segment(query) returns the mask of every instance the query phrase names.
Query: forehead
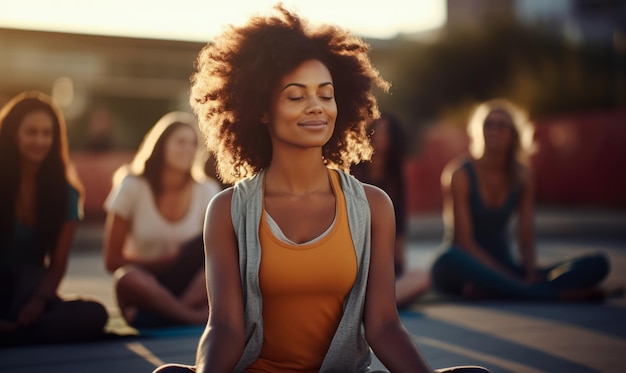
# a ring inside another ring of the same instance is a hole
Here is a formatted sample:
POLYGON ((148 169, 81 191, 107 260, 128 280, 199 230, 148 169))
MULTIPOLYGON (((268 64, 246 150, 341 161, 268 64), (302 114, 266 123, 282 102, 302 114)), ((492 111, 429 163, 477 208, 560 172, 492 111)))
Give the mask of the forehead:
POLYGON ((184 124, 186 125, 181 125, 179 126, 171 132, 169 138, 173 138, 175 137, 179 138, 184 137, 196 137, 196 133, 194 129, 188 125, 184 124))
POLYGON ((53 127, 53 120, 49 113, 42 110, 38 110, 27 114, 24 116, 20 124, 20 128, 43 127, 53 127))
POLYGON ((286 87, 287 85, 295 83, 304 85, 313 84, 315 85, 326 82, 332 82, 332 77, 327 67, 320 60, 308 60, 303 62, 294 69, 283 76, 281 80, 281 89, 286 87))
POLYGON ((494 110, 489 113, 485 119, 485 121, 494 121, 512 123, 512 119, 510 115, 506 112, 502 110, 494 110))

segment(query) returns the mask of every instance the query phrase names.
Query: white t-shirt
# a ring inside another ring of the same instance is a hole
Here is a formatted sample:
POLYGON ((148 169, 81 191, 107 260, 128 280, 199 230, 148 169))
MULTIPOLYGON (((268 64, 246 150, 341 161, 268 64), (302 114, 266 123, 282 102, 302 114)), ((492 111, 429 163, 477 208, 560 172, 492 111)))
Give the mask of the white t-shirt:
POLYGON ((125 177, 118 187, 112 189, 104 204, 105 210, 116 214, 130 222, 130 233, 125 243, 123 251, 125 257, 140 259, 153 259, 161 256, 170 250, 177 250, 185 243, 201 234, 203 227, 206 209, 211 199, 221 190, 218 183, 212 179, 194 184, 192 194, 190 206, 185 216, 175 223, 165 219, 157 208, 153 194, 148 182, 143 177, 132 175, 125 177))

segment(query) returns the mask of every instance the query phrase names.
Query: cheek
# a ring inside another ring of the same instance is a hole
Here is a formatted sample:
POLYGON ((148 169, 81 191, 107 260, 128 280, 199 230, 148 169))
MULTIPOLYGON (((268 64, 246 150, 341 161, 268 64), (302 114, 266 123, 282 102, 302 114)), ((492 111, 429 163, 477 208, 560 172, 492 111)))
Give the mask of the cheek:
POLYGON ((326 112, 328 113, 326 114, 330 116, 333 118, 333 122, 336 119, 338 111, 337 105, 335 101, 333 101, 329 106, 326 112))
POLYGON ((18 150, 20 150, 20 152, 30 143, 29 138, 20 134, 18 134, 18 135, 15 139, 15 140, 18 150))
POLYGON ((296 118, 300 115, 301 111, 296 105, 277 105, 273 112, 272 120, 276 122, 287 121, 292 120, 290 119, 296 118))
POLYGON ((504 141, 507 145, 511 145, 511 144, 513 141, 513 137, 514 137, 510 130, 506 131, 503 131, 502 135, 503 143, 504 141))
POLYGON ((175 145, 170 143, 165 146, 164 153, 164 158, 168 163, 175 162, 177 157, 177 153, 179 152, 176 146, 175 145))
POLYGON ((43 140, 43 144, 49 148, 51 148, 53 144, 53 138, 50 134, 50 136, 46 136, 43 140))

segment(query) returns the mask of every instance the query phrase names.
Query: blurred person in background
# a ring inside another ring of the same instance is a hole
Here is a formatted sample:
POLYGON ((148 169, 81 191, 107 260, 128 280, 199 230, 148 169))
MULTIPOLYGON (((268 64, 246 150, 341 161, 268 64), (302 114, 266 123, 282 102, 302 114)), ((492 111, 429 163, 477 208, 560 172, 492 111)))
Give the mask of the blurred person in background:
POLYGON ((444 169, 441 178, 444 199, 443 216, 445 228, 445 239, 432 266, 432 276, 435 287, 444 293, 462 295, 470 299, 495 298, 549 300, 600 300, 609 294, 598 286, 608 274, 609 262, 605 255, 595 253, 567 260, 544 267, 538 266, 533 223, 533 217, 535 208, 533 178, 527 162, 533 143, 533 127, 522 110, 508 100, 494 99, 477 106, 468 124, 468 133, 470 140, 470 157, 463 156, 450 162, 444 169), (517 215, 517 256, 512 250, 514 246, 508 229, 513 215, 517 215))
POLYGON ((374 151, 370 161, 362 162, 352 167, 351 172, 356 178, 365 183, 374 185, 384 190, 389 196, 393 203, 396 222, 396 229, 394 255, 394 263, 396 283, 396 301, 399 307, 407 305, 425 293, 430 288, 430 277, 427 271, 414 268, 407 268, 406 245, 408 224, 406 208, 406 192, 404 170, 406 159, 406 134, 396 115, 383 111, 380 118, 371 122, 368 127, 370 142, 374 151))
POLYGON ((204 159, 195 118, 191 113, 171 112, 162 117, 147 133, 130 164, 122 166, 114 175, 112 189, 104 204, 107 214, 105 226, 104 253, 106 269, 114 274, 116 296, 120 311, 126 322, 137 329, 185 325, 200 325, 207 321, 209 311, 206 293, 202 229, 206 208, 212 197, 221 190, 216 180, 207 177, 204 173, 204 159))
POLYGON ((65 275, 73 239, 78 224, 82 216, 82 186, 70 163, 64 115, 50 97, 40 92, 33 91, 19 94, 7 103, 0 112, 0 173, 2 177, 0 184, 0 345, 15 345, 88 341, 102 337, 108 318, 107 311, 103 305, 95 300, 62 298, 58 295, 58 288, 65 275))

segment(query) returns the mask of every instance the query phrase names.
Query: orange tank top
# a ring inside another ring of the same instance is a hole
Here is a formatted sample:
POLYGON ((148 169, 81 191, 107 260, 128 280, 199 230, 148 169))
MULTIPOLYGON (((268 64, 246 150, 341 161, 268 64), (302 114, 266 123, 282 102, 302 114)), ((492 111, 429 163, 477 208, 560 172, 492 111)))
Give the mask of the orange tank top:
POLYGON ((338 175, 335 171, 329 171, 332 187, 336 201, 336 216, 332 227, 318 240, 300 245, 292 245, 275 237, 263 213, 260 222, 259 235, 262 252, 259 277, 263 308, 263 324, 264 338, 260 357, 245 370, 250 373, 271 372, 318 372, 342 316, 344 300, 353 286, 357 272, 356 255, 349 227, 345 200, 338 175))

